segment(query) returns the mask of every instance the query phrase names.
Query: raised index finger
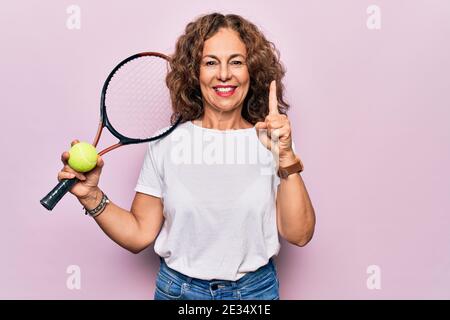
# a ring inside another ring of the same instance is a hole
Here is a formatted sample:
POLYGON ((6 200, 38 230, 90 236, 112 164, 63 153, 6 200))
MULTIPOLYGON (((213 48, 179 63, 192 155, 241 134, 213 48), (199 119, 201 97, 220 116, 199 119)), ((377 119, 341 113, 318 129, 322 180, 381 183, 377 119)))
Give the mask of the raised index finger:
POLYGON ((278 103, 276 91, 276 82, 277 81, 273 80, 270 85, 269 96, 269 114, 279 114, 278 105, 278 103))

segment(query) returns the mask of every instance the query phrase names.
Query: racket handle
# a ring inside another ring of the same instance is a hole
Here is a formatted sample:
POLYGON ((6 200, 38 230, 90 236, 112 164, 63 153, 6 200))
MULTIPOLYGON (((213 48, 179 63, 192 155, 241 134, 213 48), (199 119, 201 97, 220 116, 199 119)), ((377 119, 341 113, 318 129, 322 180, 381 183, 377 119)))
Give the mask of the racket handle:
POLYGON ((62 198, 71 188, 78 180, 77 178, 74 178, 70 179, 65 179, 58 183, 44 198, 40 200, 40 203, 47 209, 51 211, 62 198))

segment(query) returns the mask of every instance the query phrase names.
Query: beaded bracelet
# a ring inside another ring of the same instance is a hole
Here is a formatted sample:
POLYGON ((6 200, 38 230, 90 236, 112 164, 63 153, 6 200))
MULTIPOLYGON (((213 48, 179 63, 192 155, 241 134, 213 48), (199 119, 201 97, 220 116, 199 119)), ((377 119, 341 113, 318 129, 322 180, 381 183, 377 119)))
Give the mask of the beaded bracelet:
POLYGON ((84 207, 85 211, 85 214, 90 216, 93 218, 94 218, 102 213, 108 203, 110 203, 110 201, 104 192, 101 200, 98 206, 90 210, 89 210, 84 207))

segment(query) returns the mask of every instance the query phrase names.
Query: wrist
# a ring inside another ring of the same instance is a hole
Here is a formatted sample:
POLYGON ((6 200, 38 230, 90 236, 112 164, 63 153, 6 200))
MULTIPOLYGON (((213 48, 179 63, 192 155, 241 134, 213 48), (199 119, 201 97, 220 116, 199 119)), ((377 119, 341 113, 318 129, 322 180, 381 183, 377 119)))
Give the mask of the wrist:
POLYGON ((78 198, 79 202, 83 205, 82 206, 88 210, 91 210, 99 205, 103 195, 103 193, 98 187, 94 187, 96 188, 91 192, 85 196, 81 197, 78 198))
POLYGON ((297 162, 297 158, 293 151, 292 150, 281 156, 280 154, 279 163, 279 167, 287 167, 297 162))

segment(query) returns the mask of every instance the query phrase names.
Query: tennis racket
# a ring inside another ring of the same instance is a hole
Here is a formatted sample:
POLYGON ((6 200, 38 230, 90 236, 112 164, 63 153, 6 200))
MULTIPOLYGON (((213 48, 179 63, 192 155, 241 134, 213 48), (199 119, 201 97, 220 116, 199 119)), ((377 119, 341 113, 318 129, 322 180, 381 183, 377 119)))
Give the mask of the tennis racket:
MULTIPOLYGON (((120 62, 109 74, 102 88, 100 107, 100 120, 97 132, 93 144, 96 148, 103 130, 106 127, 112 135, 116 137, 119 141, 99 152, 100 156, 121 146, 125 145, 142 143, 160 139, 170 134, 181 121, 181 117, 172 112, 170 93, 165 81, 169 66, 169 57, 163 54, 154 52, 146 52, 133 55, 120 62)), ((40 202, 47 210, 52 210, 56 205, 78 180, 77 178, 61 180, 40 202)))

